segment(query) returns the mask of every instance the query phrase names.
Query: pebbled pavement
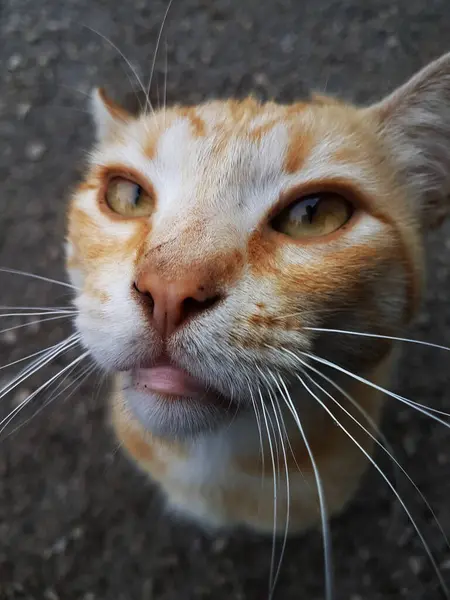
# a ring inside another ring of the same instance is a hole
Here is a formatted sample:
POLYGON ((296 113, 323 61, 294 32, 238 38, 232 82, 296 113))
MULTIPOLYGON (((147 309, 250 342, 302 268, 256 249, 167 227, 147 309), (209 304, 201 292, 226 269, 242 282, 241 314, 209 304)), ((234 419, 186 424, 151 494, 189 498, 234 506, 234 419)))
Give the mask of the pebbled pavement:
MULTIPOLYGON (((271 541, 247 534, 209 535, 167 516, 151 485, 119 453, 105 414, 105 389, 94 375, 69 398, 41 397, 0 435, 0 599, 73 600, 239 600, 266 599, 271 541)), ((129 0, 121 4, 112 0, 1 0, 0 9, 0 264, 61 279, 65 203, 91 139, 92 126, 86 113, 86 95, 93 85, 104 84, 118 97, 129 91, 131 74, 118 51, 101 37, 110 38, 147 79, 151 68, 157 36, 166 7, 166 1, 129 0)), ((318 0, 312 3, 295 0, 175 0, 169 15, 155 67, 153 100, 162 99, 167 62, 167 101, 195 102, 206 97, 248 94, 287 100, 304 95, 309 89, 324 90, 361 103, 378 98, 437 55, 450 50, 450 5, 447 0, 318 0)), ((372 469, 348 511, 332 523, 337 600, 436 600, 440 597, 436 579, 422 545, 386 484, 372 469)), ((445 529, 450 532, 450 434, 446 428, 392 401, 383 427, 399 459, 430 502, 445 529)), ((449 345, 450 231, 449 223, 429 239, 430 269, 426 301, 412 336, 449 345)), ((403 394, 439 409, 448 410, 449 355, 430 348, 407 347, 397 387, 403 394)), ((323 566, 320 534, 314 532, 288 543, 276 598, 314 600, 323 599, 323 566)), ((0 333, 0 365, 57 342, 70 332, 69 320, 56 320, 0 333)), ((68 300, 67 288, 0 272, 0 304, 57 305, 68 300)), ((403 482, 399 489, 423 531, 446 580, 450 582, 450 552, 432 518, 411 486, 403 482)), ((75 356, 71 352, 22 385, 0 403, 0 417, 75 356)), ((10 318, 2 320, 8 328, 28 321, 10 318)), ((389 461, 379 455, 380 464, 390 473, 389 461)), ((15 369, 0 372, 1 382, 15 369)), ((76 373, 64 383, 75 383, 76 373)))

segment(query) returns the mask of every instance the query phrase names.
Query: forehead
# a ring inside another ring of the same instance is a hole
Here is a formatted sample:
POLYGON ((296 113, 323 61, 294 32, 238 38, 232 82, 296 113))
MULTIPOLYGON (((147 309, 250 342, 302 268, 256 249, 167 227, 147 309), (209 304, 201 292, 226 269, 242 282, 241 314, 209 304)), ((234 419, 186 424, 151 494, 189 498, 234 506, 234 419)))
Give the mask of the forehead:
POLYGON ((239 214, 243 220, 270 207, 283 191, 293 185, 337 179, 368 185, 377 178, 372 168, 374 151, 355 108, 338 105, 321 105, 304 103, 285 106, 272 103, 260 104, 255 100, 250 99, 243 101, 212 102, 195 107, 180 107, 145 115, 124 125, 117 136, 103 145, 94 157, 94 162, 116 164, 134 171, 151 184, 158 200, 157 219, 165 219, 189 213, 195 208, 202 211, 202 216, 223 214, 235 217, 239 214))

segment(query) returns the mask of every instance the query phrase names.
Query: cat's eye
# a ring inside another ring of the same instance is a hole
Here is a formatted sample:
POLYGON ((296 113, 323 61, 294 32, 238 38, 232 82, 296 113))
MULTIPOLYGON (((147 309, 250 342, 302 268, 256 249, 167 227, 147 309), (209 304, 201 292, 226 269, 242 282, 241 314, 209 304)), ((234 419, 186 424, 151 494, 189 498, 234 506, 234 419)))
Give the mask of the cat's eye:
POLYGON ((272 220, 271 224, 274 229, 296 240, 325 236, 343 227, 349 220, 353 213, 353 207, 347 200, 338 194, 326 192, 303 197, 287 206, 272 220))
POLYGON ((150 216, 154 209, 154 198, 140 185, 130 180, 120 177, 114 177, 108 183, 105 195, 105 199, 107 204, 112 211, 124 217, 132 218, 150 216))

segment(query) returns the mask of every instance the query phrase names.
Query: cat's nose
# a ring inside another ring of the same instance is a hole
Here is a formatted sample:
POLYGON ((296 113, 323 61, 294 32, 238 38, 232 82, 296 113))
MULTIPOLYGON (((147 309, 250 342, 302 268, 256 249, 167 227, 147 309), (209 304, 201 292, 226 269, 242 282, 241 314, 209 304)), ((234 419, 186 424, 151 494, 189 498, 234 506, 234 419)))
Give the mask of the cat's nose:
POLYGON ((151 315, 154 326, 163 337, 168 337, 180 326, 195 316, 204 312, 219 302, 222 297, 211 283, 207 283, 207 278, 200 277, 195 275, 185 279, 179 279, 175 281, 167 281, 157 274, 149 272, 144 272, 135 280, 134 287, 145 300, 151 315))

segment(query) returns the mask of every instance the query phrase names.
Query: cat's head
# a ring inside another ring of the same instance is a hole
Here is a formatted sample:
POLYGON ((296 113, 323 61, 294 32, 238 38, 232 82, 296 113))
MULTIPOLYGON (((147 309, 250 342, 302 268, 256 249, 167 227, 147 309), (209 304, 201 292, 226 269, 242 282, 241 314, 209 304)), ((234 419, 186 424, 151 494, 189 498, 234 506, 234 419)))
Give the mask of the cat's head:
POLYGON ((145 111, 134 117, 96 91, 92 101, 98 136, 84 181, 73 196, 68 216, 67 267, 77 289, 77 326, 83 342, 103 369, 123 372, 124 397, 131 414, 147 429, 165 435, 190 435, 233 418, 237 410, 248 410, 259 391, 275 386, 273 375, 279 373, 290 387, 307 351, 361 372, 375 366, 390 348, 387 340, 325 334, 308 328, 332 328, 392 335, 408 322, 418 303, 422 276, 422 231, 445 214, 450 186, 450 56, 442 57, 378 105, 362 109, 324 98, 287 106, 272 103, 260 104, 256 100, 211 102, 197 106, 145 111))

